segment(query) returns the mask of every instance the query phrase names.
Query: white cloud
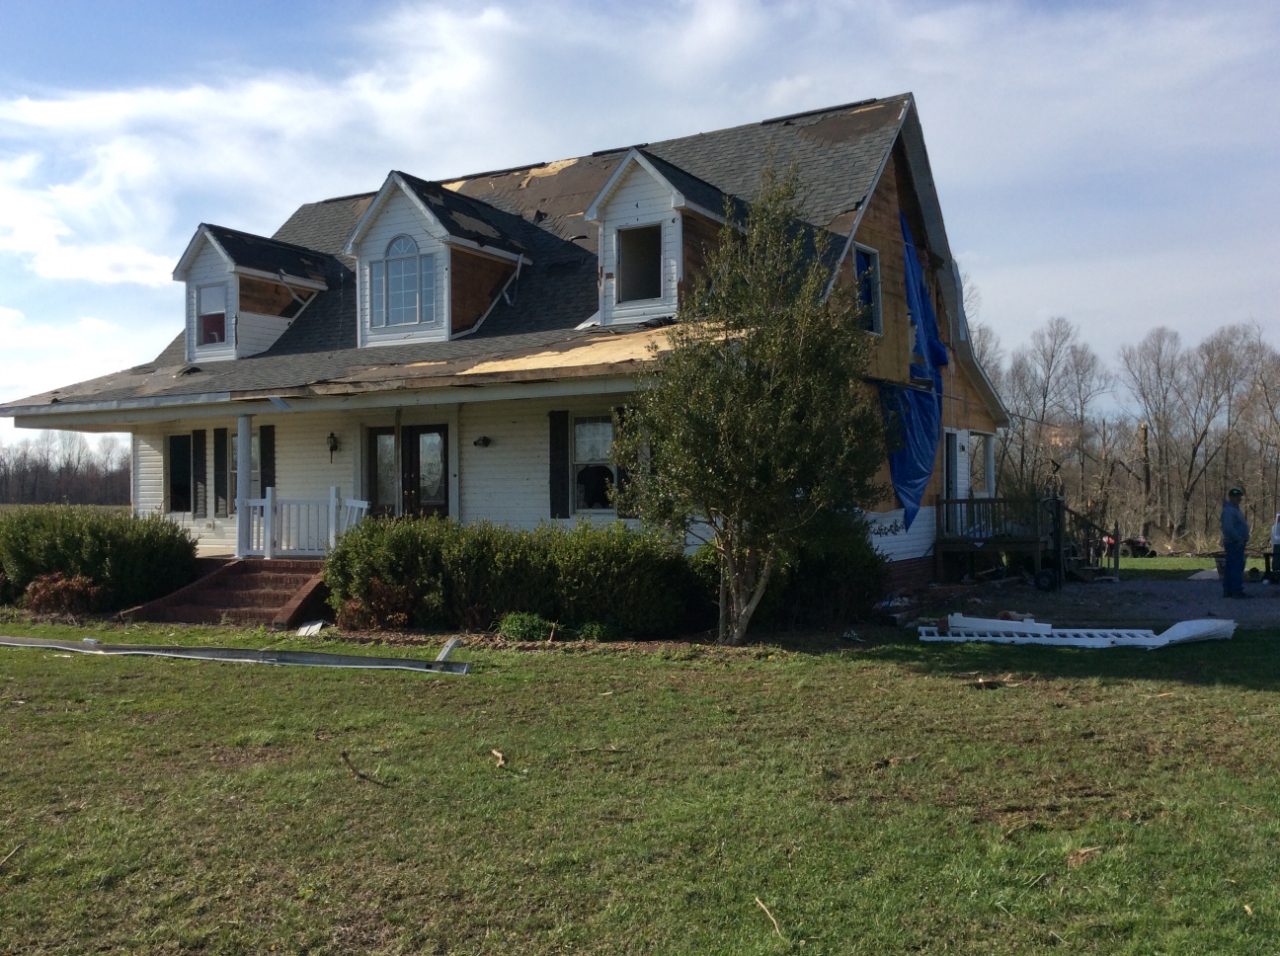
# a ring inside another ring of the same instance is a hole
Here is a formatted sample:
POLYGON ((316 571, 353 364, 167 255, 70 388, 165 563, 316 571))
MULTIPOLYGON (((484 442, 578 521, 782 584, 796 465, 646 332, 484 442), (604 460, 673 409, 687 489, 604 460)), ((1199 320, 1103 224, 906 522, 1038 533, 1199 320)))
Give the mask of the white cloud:
MULTIPOLYGON (((1131 289, 1168 282, 1170 266, 1196 237, 1221 235, 1231 219, 1275 196, 1257 191, 1280 156, 1280 131, 1270 121, 1277 85, 1279 7, 1259 1, 1218 4, 1039 5, 1012 2, 908 4, 889 0, 765 3, 748 0, 694 0, 630 5, 492 3, 481 7, 409 2, 354 30, 346 65, 217 76, 202 84, 80 91, 0 100, 0 249, 42 280, 99 282, 124 298, 135 285, 161 286, 199 220, 270 233, 300 202, 377 187, 389 167, 438 178, 758 120, 764 116, 911 89, 917 94, 951 237, 987 298, 987 316, 1013 343, 1040 313, 1072 312, 1107 335, 1117 328, 1201 320, 1214 290, 1258 264, 1221 257, 1224 274, 1146 310, 1131 289), (1108 263, 1082 286, 1073 266, 1082 243, 1095 245, 1108 263)), ((94 339, 119 367, 147 359, 156 348, 116 349, 131 336, 117 326, 94 339)), ((1264 263, 1279 253, 1275 224, 1254 224, 1248 242, 1264 263)), ((1236 311, 1270 308, 1262 284, 1236 278, 1236 311)), ((26 374, 11 350, 0 350, 0 381, 7 385, 26 374)), ((32 324, 65 330, 65 320, 26 305, 32 324)), ((52 381, 71 382, 82 373, 63 363, 44 366, 52 381)))

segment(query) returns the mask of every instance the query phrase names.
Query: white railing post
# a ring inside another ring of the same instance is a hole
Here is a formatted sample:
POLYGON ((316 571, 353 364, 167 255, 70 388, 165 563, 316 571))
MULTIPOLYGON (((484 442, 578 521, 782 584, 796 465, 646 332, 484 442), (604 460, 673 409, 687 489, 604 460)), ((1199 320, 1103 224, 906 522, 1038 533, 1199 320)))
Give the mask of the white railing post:
POLYGON ((275 555, 276 536, 278 524, 277 520, 275 494, 274 487, 267 487, 265 496, 263 542, 264 559, 269 560, 273 559, 275 555))
POLYGON ((328 547, 331 551, 335 546, 337 534, 338 506, 338 489, 334 486, 330 486, 329 492, 328 533, 328 547))

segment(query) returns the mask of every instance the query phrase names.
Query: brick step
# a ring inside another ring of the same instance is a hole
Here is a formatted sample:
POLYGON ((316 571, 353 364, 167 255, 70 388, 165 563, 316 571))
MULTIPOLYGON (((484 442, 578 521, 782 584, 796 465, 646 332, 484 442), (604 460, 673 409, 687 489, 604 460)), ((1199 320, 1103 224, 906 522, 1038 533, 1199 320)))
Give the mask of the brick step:
POLYGON ((227 591, 238 591, 266 589, 271 590, 287 590, 294 592, 303 586, 314 575, 289 573, 264 573, 252 572, 235 575, 230 575, 219 580, 210 585, 210 590, 227 591))
POLYGON ((293 560, 274 560, 268 561, 256 559, 248 559, 244 565, 245 573, 266 572, 277 572, 304 573, 310 576, 320 572, 323 568, 324 561, 299 559, 293 560))
POLYGON ((280 609, 296 594, 296 589, 226 590, 210 589, 197 592, 189 596, 189 603, 212 607, 251 607, 280 609))
POLYGON ((159 612, 157 616, 163 615, 165 621, 195 624, 216 624, 224 622, 255 624, 271 624, 278 608, 213 607, 215 606, 189 604, 171 607, 159 612))

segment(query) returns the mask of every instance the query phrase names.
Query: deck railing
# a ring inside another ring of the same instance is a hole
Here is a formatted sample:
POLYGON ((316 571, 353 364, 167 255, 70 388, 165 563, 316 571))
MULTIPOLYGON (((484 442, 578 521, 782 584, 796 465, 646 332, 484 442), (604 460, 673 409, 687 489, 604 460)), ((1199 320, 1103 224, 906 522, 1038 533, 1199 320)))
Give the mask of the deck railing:
POLYGON ((1047 544, 1052 536, 1053 516, 1038 499, 968 498, 964 499, 939 499, 936 507, 937 539, 943 542, 969 542, 981 546, 987 543, 1000 544, 1041 542, 1047 544))
POLYGON ((275 489, 269 487, 264 498, 238 500, 237 557, 260 556, 266 559, 285 557, 322 556, 332 548, 341 534, 358 524, 368 512, 368 501, 339 498, 337 487, 331 487, 328 499, 298 499, 276 498, 275 489))

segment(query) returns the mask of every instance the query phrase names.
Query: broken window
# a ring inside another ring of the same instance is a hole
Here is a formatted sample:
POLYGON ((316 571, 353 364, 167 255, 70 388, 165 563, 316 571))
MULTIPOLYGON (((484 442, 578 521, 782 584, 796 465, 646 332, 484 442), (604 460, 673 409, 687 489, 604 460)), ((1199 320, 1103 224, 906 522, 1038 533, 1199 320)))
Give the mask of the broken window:
POLYGON ((368 273, 370 292, 370 328, 413 324, 435 325, 434 255, 418 255, 418 246, 411 237, 401 236, 392 240, 387 247, 385 260, 370 263, 368 273))
POLYGON ((226 285, 220 284, 201 287, 197 290, 197 344, 202 346, 226 343, 226 285))
POLYGON ((610 497, 617 480, 616 468, 609 460, 613 438, 613 423, 610 417, 574 418, 573 443, 573 466, 576 482, 576 511, 612 509, 610 497))
POLYGON ((661 254, 662 228, 659 224, 639 228, 619 229, 617 233, 618 255, 618 287, 617 302, 624 302, 662 298, 661 254))
POLYGON ((855 269, 859 304, 864 310, 860 318, 861 327, 866 331, 877 333, 882 332, 879 265, 878 252, 862 247, 855 247, 855 269))

